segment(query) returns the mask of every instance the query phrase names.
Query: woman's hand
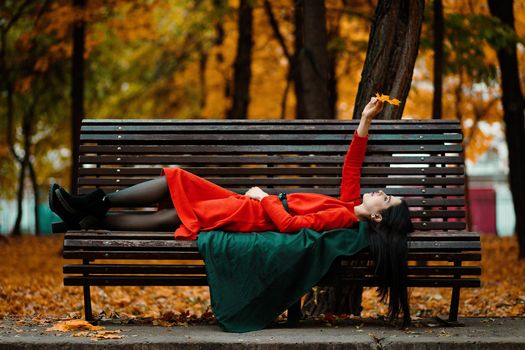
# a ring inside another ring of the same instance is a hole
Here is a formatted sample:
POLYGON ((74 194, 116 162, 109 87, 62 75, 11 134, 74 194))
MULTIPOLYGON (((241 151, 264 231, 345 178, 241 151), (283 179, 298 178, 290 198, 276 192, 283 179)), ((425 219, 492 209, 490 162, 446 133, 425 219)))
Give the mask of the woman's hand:
POLYGON ((249 197, 260 201, 263 198, 269 195, 269 194, 265 192, 261 189, 258 187, 252 187, 244 194, 249 197))
POLYGON ((369 121, 373 119, 383 108, 384 102, 375 97, 372 97, 368 104, 365 107, 362 113, 362 119, 365 119, 369 121))
POLYGON ((375 97, 372 97, 369 103, 365 107, 362 113, 361 119, 357 129, 358 136, 363 137, 367 136, 369 127, 373 118, 382 110, 384 102, 375 97))

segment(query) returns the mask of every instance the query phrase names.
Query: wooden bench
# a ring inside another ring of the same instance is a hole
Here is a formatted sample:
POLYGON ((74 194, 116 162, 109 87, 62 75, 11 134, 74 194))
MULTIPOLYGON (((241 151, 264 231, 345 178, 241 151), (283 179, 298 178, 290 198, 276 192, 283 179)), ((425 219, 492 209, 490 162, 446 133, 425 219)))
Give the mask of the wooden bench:
MULTIPOLYGON (((77 194, 90 192, 97 186, 108 192, 121 189, 159 176, 161 167, 178 166, 243 195, 251 186, 258 186, 270 194, 301 192, 320 193, 338 198, 343 161, 358 121, 342 120, 154 120, 116 119, 106 120, 84 119, 81 127, 77 194)), ((480 287, 481 253, 479 234, 465 231, 465 172, 460 124, 454 120, 402 120, 392 121, 374 120, 370 128, 369 142, 362 170, 361 193, 383 189, 386 193, 404 197, 410 206, 416 232, 409 236, 409 287, 452 287, 452 294, 448 322, 457 323, 461 287, 480 287)), ((63 258, 80 259, 81 263, 63 265, 64 285, 84 287, 85 319, 93 320, 89 286, 206 286, 207 280, 204 266, 195 241, 174 241, 173 232, 133 232, 98 230, 82 230, 65 232, 63 258), (163 264, 145 263, 144 259, 163 260, 163 264), (126 260, 125 264, 113 260, 126 260)), ((364 286, 378 286, 366 250, 352 257, 338 259, 319 285, 333 285, 343 283, 358 283, 364 286)), ((143 208, 112 208, 112 211, 157 210, 154 206, 143 208)), ((289 319, 297 318, 299 304, 289 310, 289 319)), ((62 232, 60 223, 55 223, 54 232, 62 232)))

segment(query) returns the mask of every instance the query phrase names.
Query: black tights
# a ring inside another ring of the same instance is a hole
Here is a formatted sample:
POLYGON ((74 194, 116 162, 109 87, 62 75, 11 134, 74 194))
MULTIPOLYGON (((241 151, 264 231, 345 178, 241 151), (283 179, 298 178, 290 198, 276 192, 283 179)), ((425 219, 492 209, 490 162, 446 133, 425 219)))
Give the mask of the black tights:
MULTIPOLYGON (((143 231, 147 230, 164 231, 173 231, 182 223, 174 208, 166 208, 153 213, 144 212, 130 213, 107 213, 102 222, 102 228, 117 230, 134 230, 143 231)), ((170 196, 169 189, 165 175, 140 183, 118 191, 105 194, 112 207, 124 207, 145 206, 155 204, 170 196)))

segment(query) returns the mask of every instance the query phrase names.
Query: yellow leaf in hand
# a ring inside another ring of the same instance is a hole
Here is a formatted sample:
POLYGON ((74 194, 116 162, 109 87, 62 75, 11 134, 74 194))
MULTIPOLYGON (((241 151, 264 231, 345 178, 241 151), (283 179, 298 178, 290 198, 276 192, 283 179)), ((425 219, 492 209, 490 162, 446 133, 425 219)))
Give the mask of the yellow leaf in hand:
POLYGON ((397 99, 393 99, 388 101, 386 102, 388 102, 392 105, 400 106, 398 105, 400 105, 400 101, 397 99))
POLYGON ((376 97, 380 100, 384 102, 389 100, 389 96, 387 95, 379 94, 377 91, 376 93, 376 97))
POLYGON ((394 105, 399 106, 400 102, 398 99, 390 99, 390 96, 388 95, 380 94, 377 92, 376 91, 376 96, 380 101, 387 102, 392 105, 394 105))

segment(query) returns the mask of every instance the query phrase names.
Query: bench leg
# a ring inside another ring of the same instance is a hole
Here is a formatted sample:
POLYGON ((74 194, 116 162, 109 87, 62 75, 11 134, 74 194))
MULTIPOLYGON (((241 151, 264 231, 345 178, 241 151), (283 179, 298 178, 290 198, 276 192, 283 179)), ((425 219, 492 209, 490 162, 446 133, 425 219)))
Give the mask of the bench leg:
POLYGON ((288 307, 288 312, 287 325, 290 327, 297 327, 302 316, 301 307, 301 299, 300 299, 289 308, 288 307))
MULTIPOLYGON (((94 321, 93 314, 92 316, 91 298, 90 287, 91 286, 87 285, 83 286, 84 298, 84 306, 85 320, 88 321, 94 321)), ((90 262, 89 259, 83 259, 83 264, 88 266, 90 262)), ((90 275, 88 274, 84 273, 86 274, 82 274, 86 277, 90 275)))
POLYGON ((451 303, 449 313, 449 321, 452 322, 457 322, 458 320, 459 298, 460 300, 460 287, 453 287, 451 299, 451 303))
POLYGON ((85 320, 88 321, 94 321, 94 319, 92 313, 91 303, 90 286, 83 286, 84 296, 84 304, 85 320))
MULTIPOLYGON (((450 308, 449 311, 449 316, 448 321, 438 316, 436 318, 439 322, 447 326, 451 326, 455 327, 460 326, 465 326, 465 324, 458 321, 458 315, 460 296, 460 287, 453 287, 452 291, 450 308)), ((455 261, 453 266, 461 266, 461 261, 455 261)), ((459 275, 455 275, 456 279, 460 277, 459 275)))

